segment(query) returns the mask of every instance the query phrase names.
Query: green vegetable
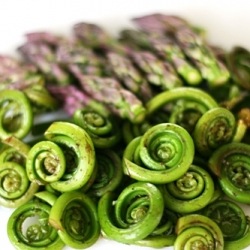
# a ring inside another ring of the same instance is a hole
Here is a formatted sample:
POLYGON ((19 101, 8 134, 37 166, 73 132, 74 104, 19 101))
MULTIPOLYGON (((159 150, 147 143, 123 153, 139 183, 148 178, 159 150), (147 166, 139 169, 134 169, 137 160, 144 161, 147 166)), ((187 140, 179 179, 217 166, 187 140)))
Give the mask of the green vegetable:
POLYGON ((0 93, 0 118, 1 122, 0 131, 0 139, 4 139, 7 137, 12 135, 21 138, 25 137, 29 132, 32 126, 33 122, 33 114, 30 103, 28 99, 25 94, 20 91, 16 90, 2 90, 0 93))
POLYGON ((57 181, 52 183, 51 184, 52 188, 61 192, 76 190, 84 186, 88 181, 92 175, 95 164, 95 152, 92 140, 85 130, 78 126, 74 124, 66 122, 58 122, 53 123, 45 132, 45 138, 59 145, 64 150, 64 154, 66 157, 66 164, 68 168, 66 171, 65 176, 57 181), (68 175, 66 178, 66 174, 68 175))
POLYGON ((116 198, 114 193, 105 193, 101 198, 98 204, 98 214, 101 227, 105 237, 124 243, 131 244, 148 236, 157 226, 161 220, 163 214, 164 204, 161 193, 157 187, 150 183, 144 182, 137 182, 127 186, 116 198), (115 205, 111 204, 115 201, 115 205))
POLYGON ((44 249, 52 250, 53 249, 63 250, 64 244, 58 235, 56 231, 52 226, 48 224, 49 215, 51 210, 51 206, 40 200, 32 200, 27 203, 22 205, 15 210, 11 215, 8 221, 7 230, 8 236, 15 248, 19 250, 44 249), (27 229, 24 228, 24 224, 28 225, 27 229))
POLYGON ((98 240, 100 233, 100 226, 98 220, 96 204, 86 195, 77 191, 69 191, 71 192, 66 192, 59 196, 53 205, 49 214, 49 222, 52 227, 56 230, 61 240, 67 245, 73 248, 82 249, 88 248, 92 245, 98 240))
POLYGON ((189 249, 195 248, 199 249, 205 248, 213 250, 224 250, 224 240, 222 232, 217 224, 209 218, 205 216, 197 214, 189 214, 191 215, 186 215, 179 218, 177 222, 176 227, 177 238, 174 244, 174 247, 176 250, 189 249))
POLYGON ((130 142, 125 149, 123 156, 123 169, 124 173, 133 179, 140 181, 144 181, 159 184, 167 183, 177 179, 187 171, 193 160, 194 154, 194 146, 192 138, 186 130, 178 125, 169 123, 162 123, 152 127, 145 132, 141 137, 137 137, 130 142))
POLYGON ((249 219, 245 207, 250 203, 249 135, 250 120, 248 71, 249 51, 239 46, 228 51, 208 43, 204 29, 178 16, 155 13, 132 19, 136 28, 124 29, 116 39, 101 27, 93 23, 80 22, 72 27, 72 36, 66 37, 47 32, 35 32, 26 34, 24 44, 19 47, 20 59, 5 55, 0 56, 0 206, 14 209, 7 223, 7 233, 10 241, 16 249, 61 249, 65 247, 83 249, 91 247, 101 238, 125 244, 153 248, 172 247, 176 250, 221 249, 231 250, 247 248, 250 244, 249 219))
POLYGON ((208 165, 212 172, 217 176, 222 189, 227 196, 236 201, 248 204, 250 203, 249 194, 249 158, 250 145, 243 143, 232 142, 224 145, 215 150, 209 159, 208 165))
POLYGON ((172 182, 162 185, 162 191, 166 208, 176 212, 182 214, 192 213, 198 211, 203 208, 209 204, 213 196, 214 192, 214 183, 212 178, 208 172, 199 166, 191 165, 184 175, 172 182))

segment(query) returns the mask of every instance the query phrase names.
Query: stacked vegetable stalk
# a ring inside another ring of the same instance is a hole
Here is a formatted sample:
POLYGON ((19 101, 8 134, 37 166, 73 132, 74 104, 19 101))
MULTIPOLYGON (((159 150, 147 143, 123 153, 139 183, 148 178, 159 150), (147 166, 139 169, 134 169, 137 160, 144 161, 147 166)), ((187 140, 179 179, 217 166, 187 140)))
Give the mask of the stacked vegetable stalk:
POLYGON ((8 236, 15 249, 63 249, 65 245, 78 250, 93 246, 101 236, 121 243, 158 248, 172 246, 176 249, 242 249, 250 245, 249 219, 239 204, 250 204, 250 165, 249 126, 250 122, 249 91, 249 50, 237 46, 228 52, 207 42, 204 30, 177 16, 157 14, 134 18, 135 29, 123 29, 115 39, 101 27, 95 24, 82 22, 74 25, 70 37, 44 32, 35 32, 26 35, 26 42, 18 48, 19 60, 6 55, 0 56, 0 140, 0 205, 14 209, 7 226, 8 236))

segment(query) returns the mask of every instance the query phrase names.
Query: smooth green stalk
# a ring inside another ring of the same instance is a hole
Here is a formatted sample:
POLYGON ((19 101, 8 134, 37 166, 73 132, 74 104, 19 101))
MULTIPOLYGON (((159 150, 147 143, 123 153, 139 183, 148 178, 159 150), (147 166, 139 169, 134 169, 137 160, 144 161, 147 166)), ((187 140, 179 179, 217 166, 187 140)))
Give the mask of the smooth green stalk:
POLYGON ((35 198, 36 196, 39 200, 44 202, 50 205, 51 207, 54 204, 58 197, 53 193, 46 190, 42 191, 40 191, 35 194, 35 198))
POLYGON ((37 85, 36 85, 29 88, 28 88, 23 91, 31 102, 33 111, 35 112, 47 110, 55 110, 57 107, 58 109, 58 103, 56 99, 47 91, 46 87, 37 85))

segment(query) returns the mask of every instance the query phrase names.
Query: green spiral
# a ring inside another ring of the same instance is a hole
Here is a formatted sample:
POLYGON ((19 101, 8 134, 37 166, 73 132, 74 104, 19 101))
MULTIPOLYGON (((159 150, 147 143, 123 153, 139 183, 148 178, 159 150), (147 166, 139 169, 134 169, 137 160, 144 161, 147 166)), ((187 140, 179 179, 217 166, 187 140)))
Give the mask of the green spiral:
POLYGON ((218 104, 214 98, 209 94, 204 91, 204 90, 192 87, 179 87, 173 89, 162 92, 156 95, 152 98, 150 100, 146 105, 147 111, 147 117, 151 117, 155 115, 157 111, 164 107, 170 106, 169 114, 169 118, 168 122, 178 124, 182 126, 190 132, 192 132, 193 129, 200 116, 210 109, 213 108, 218 107, 218 104))
POLYGON ((178 215, 174 212, 165 207, 164 212, 163 210, 163 215, 160 222, 156 228, 150 235, 143 239, 135 242, 135 245, 151 247, 152 248, 161 248, 169 246, 173 246, 176 239, 175 228, 176 222, 177 224, 178 215))
POLYGON ((237 142, 233 142, 224 145, 218 148, 210 157, 208 163, 209 167, 214 174, 217 175, 220 185, 223 191, 227 196, 236 201, 244 203, 250 204, 250 160, 249 156, 250 150, 250 145, 243 143, 237 142))
POLYGON ((90 137, 86 131, 82 128, 72 123, 59 121, 57 122, 53 122, 49 128, 45 132, 45 138, 48 140, 53 142, 58 145, 62 149, 66 162, 66 170, 64 175, 57 181, 51 182, 51 187, 56 190, 61 192, 65 192, 79 189, 85 185, 91 177, 95 167, 95 159, 96 161, 94 146, 92 141, 90 137))
POLYGON ((145 132, 143 136, 133 139, 127 146, 124 152, 123 159, 123 169, 124 173, 134 179, 141 181, 146 181, 157 184, 167 183, 177 179, 187 171, 193 160, 194 156, 194 146, 193 141, 189 133, 183 128, 178 125, 169 123, 162 123, 152 127, 145 132))
POLYGON ((73 116, 73 119, 76 124, 84 129, 90 136, 92 140, 95 147, 98 148, 109 148, 114 146, 120 141, 121 137, 121 132, 118 126, 118 119, 113 115, 109 114, 102 106, 100 107, 96 105, 91 107, 87 106, 81 109, 76 110, 73 116))
POLYGON ((3 148, 0 153, 0 204, 3 206, 13 208, 19 207, 20 205, 24 204, 32 198, 39 188, 38 184, 34 182, 30 182, 29 178, 28 178, 25 165, 26 165, 26 158, 29 151, 29 146, 24 143, 16 137, 10 136, 12 137, 7 138, 8 144, 5 144, 3 148))
POLYGON ((8 221, 7 228, 7 233, 10 241, 15 248, 21 250, 46 249, 51 250, 55 249, 59 250, 64 248, 64 244, 59 237, 56 230, 48 223, 49 216, 51 209, 50 205, 37 199, 35 199, 24 204, 16 209, 11 215, 8 221))
POLYGON ((60 180, 63 176, 65 172, 66 167, 66 163, 63 151, 58 145, 53 142, 49 141, 40 141, 33 146, 30 150, 27 157, 26 168, 27 174, 30 181, 34 181, 38 183, 43 184, 55 182, 60 180))
POLYGON ((181 214, 190 213, 197 211, 205 207, 210 201, 213 197, 214 193, 214 183, 212 178, 208 172, 202 168, 195 165, 191 165, 187 172, 182 176, 176 180, 172 182, 162 185, 161 188, 165 202, 165 206, 171 210, 181 214))
POLYGON ((205 156, 209 156, 214 150, 222 145, 227 143, 231 141, 234 135, 236 127, 236 123, 235 118, 233 113, 227 109, 221 107, 217 107, 209 110, 201 116, 197 122, 193 133, 193 137, 196 148, 199 153, 205 156))
POLYGON ((225 250, 233 250, 231 249, 238 250, 247 249, 249 247, 250 243, 250 222, 248 216, 247 219, 247 224, 246 229, 243 236, 238 239, 233 240, 229 240, 225 241, 225 250))
POLYGON ((91 198, 84 194, 80 192, 76 191, 69 191, 71 192, 66 192, 59 196, 58 198, 52 206, 49 216, 49 222, 52 227, 56 229, 60 238, 66 245, 70 247, 79 249, 83 249, 87 248, 91 246, 99 239, 100 233, 100 226, 98 220, 97 210, 96 205, 91 198))
POLYGON ((225 241, 232 241, 237 240, 243 237, 246 231, 247 227, 247 219, 245 214, 243 210, 239 205, 232 201, 228 200, 218 200, 210 204, 205 208, 203 210, 202 214, 210 218, 218 224, 223 234, 225 241))
POLYGON ((190 214, 181 217, 178 219, 175 230, 176 230, 177 237, 174 244, 174 249, 177 250, 193 249, 194 250, 204 249, 215 250, 224 250, 224 240, 223 235, 218 225, 214 221, 207 217, 199 214, 190 214))
POLYGON ((88 191, 89 194, 99 197, 101 197, 104 193, 116 190, 121 184, 123 178, 123 174, 121 158, 120 157, 114 150, 108 149, 103 149, 101 150, 97 150, 96 155, 97 168, 96 166, 97 171, 94 182, 93 183, 88 191))
POLYGON ((152 125, 147 121, 141 122, 143 123, 136 124, 129 122, 131 121, 126 120, 123 122, 122 129, 123 138, 126 144, 127 144, 133 140, 136 137, 143 135, 152 125))
POLYGON ((117 197, 114 193, 109 192, 104 194, 100 199, 98 205, 98 214, 101 227, 104 237, 123 243, 131 244, 145 238, 153 232, 160 222, 163 214, 164 204, 160 190, 153 184, 145 182, 137 182, 127 186, 117 197))

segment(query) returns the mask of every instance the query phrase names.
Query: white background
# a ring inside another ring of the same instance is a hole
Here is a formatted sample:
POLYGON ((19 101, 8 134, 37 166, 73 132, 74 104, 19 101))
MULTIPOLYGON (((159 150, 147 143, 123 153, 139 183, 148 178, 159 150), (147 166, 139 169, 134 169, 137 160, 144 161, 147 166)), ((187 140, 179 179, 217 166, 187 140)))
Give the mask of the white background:
MULTIPOLYGON (((0 0, 0 54, 15 54, 15 48, 23 42, 23 35, 28 32, 46 30, 69 35, 71 26, 80 21, 90 21, 103 25, 110 33, 115 34, 120 29, 132 25, 129 21, 130 18, 155 12, 167 13, 180 15, 186 18, 194 24, 200 25, 207 29, 208 35, 208 39, 211 43, 219 45, 229 49, 233 46, 240 45, 250 49, 250 12, 249 1, 245 0, 209 0, 211 1, 196 0, 129 0, 68 0, 0 0)), ((11 210, 0 207, 0 221, 1 249, 5 249, 9 250, 13 249, 8 240, 6 233, 6 223, 11 210)), ((89 249, 95 249, 106 248, 110 250, 121 249, 129 249, 127 250, 139 249, 139 247, 129 246, 104 240, 101 240, 89 249)), ((141 247, 140 249, 149 249, 141 247)))

